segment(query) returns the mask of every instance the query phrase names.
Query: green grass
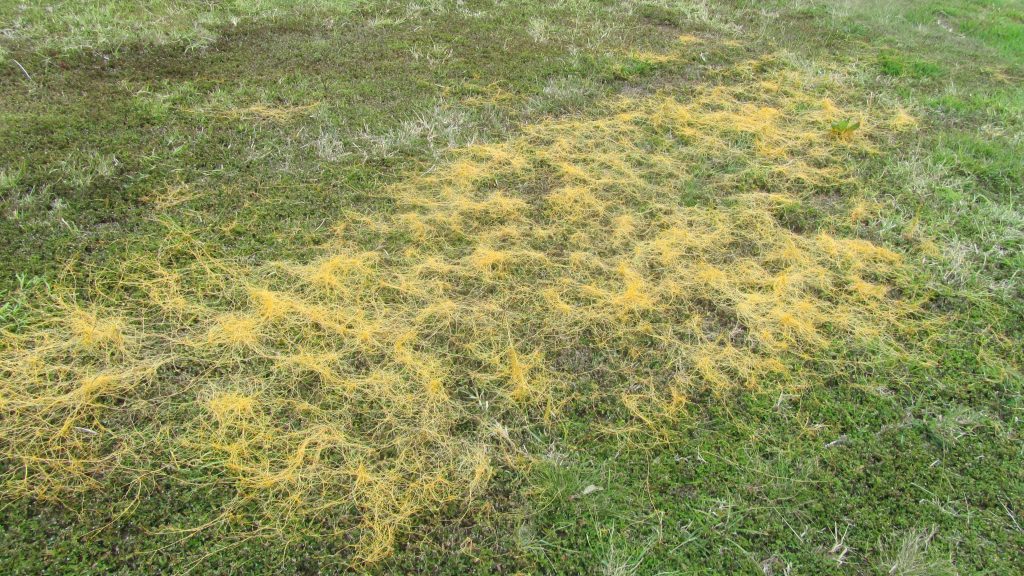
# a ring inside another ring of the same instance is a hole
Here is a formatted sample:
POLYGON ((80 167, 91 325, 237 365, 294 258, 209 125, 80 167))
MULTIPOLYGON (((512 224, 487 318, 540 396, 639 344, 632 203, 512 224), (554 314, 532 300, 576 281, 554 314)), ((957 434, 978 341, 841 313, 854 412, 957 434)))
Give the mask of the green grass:
POLYGON ((936 64, 921 60, 911 59, 889 52, 883 52, 879 57, 878 65, 881 72, 886 75, 896 77, 905 76, 913 78, 933 78, 940 75, 942 71, 941 67, 936 64))
MULTIPOLYGON (((797 392, 744 390, 690 398, 685 415, 657 434, 609 432, 630 419, 614 398, 597 395, 523 438, 534 461, 526 472, 500 468, 480 499, 450 505, 400 540, 394 555, 367 569, 378 573, 723 574, 1012 574, 1024 563, 1024 469, 1022 457, 1024 301, 1024 141, 1024 4, 1018 1, 866 2, 489 2, 272 2, 76 2, 0 6, 0 100, 0 327, 18 331, 49 286, 66 285, 85 295, 90 284, 107 282, 115 263, 159 248, 166 220, 181 224, 234 262, 313 258, 341 213, 391 214, 396 201, 381 192, 387 185, 437 166, 454 148, 474 142, 509 140, 520 126, 552 117, 586 117, 609 98, 691 89, 746 59, 779 52, 810 72, 841 75, 847 92, 833 96, 866 111, 864 129, 882 121, 869 113, 885 104, 906 108, 920 124, 879 144, 877 154, 850 159, 859 197, 844 189, 812 189, 775 215, 782 225, 805 235, 822 229, 871 240, 903 253, 913 267, 913 290, 927 298, 928 311, 948 321, 921 346, 923 361, 899 362, 836 345, 802 362, 813 377, 797 392), (672 50, 683 33, 705 39, 687 60, 654 64, 638 54, 672 50), (858 200, 875 207, 854 221, 849 211, 858 200)), ((286 546, 213 532, 190 538, 165 529, 213 521, 231 494, 230 486, 202 486, 185 470, 149 480, 130 509, 134 494, 94 493, 62 504, 0 495, 0 572, 7 574, 136 574, 193 570, 199 573, 332 573, 349 567, 348 541, 308 537, 286 546)), ((687 205, 712 206, 723 198, 696 177, 668 188, 687 205)), ((563 362, 601 386, 603 360, 583 349, 563 362)), ((760 187, 767 181, 747 173, 743 186, 760 187)))
POLYGON ((285 5, 271 0, 232 0, 225 2, 146 0, 135 2, 122 2, 87 0, 66 0, 53 3, 7 3, 0 8, 0 21, 4 22, 8 37, 19 42, 28 42, 40 48, 66 53, 83 49, 116 50, 137 42, 181 46, 189 50, 204 48, 217 40, 221 32, 244 22, 261 22, 292 11, 306 12, 319 18, 331 18, 346 14, 358 5, 358 1, 328 2, 320 0, 302 0, 285 5))

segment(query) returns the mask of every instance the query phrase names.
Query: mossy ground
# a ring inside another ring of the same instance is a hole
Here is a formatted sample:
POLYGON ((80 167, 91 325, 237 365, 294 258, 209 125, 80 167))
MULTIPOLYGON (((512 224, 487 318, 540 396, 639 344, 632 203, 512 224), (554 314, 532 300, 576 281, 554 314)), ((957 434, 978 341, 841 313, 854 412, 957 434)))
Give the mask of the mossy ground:
POLYGON ((156 2, 146 8, 170 27, 124 26, 83 2, 64 13, 7 7, 0 90, 4 348, 2 562, 6 573, 298 572, 356 569, 391 573, 1012 573, 1024 560, 1021 451, 1022 179, 1022 6, 1015 2, 867 3, 372 3, 284 10, 271 3, 237 3, 222 12, 156 2))

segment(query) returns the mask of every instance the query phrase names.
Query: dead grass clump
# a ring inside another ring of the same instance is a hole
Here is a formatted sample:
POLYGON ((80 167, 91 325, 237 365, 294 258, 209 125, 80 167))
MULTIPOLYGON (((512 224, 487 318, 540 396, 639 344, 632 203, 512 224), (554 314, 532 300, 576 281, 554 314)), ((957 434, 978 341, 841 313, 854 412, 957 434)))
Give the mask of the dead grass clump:
POLYGON ((385 556, 414 519, 455 501, 478 497, 496 468, 520 465, 523 431, 554 419, 587 378, 643 427, 656 430, 681 414, 696 389, 724 394, 738 389, 813 382, 802 363, 836 344, 894 349, 916 308, 898 297, 905 273, 899 254, 864 240, 793 231, 778 215, 820 187, 832 192, 858 186, 847 167, 888 124, 864 122, 847 140, 830 136, 835 119, 864 116, 829 99, 830 87, 772 61, 745 63, 712 85, 688 93, 617 99, 589 118, 555 119, 524 127, 521 135, 506 142, 458 150, 449 163, 388 189, 396 210, 360 220, 359 234, 340 233, 314 261, 238 265, 213 256, 184 230, 170 224, 166 249, 125 267, 116 315, 58 304, 37 314, 23 334, 4 334, 0 360, 0 445, 7 493, 45 495, 102 484, 105 472, 132 479, 161 467, 160 454, 170 454, 193 482, 234 487, 218 526, 229 535, 254 524, 260 535, 345 534, 356 557, 369 562, 385 556), (600 376, 565 361, 582 350, 601 361, 600 376), (680 199, 680 184, 703 187, 714 201, 694 203, 680 199), (119 464, 123 453, 149 452, 131 468, 119 464))
POLYGON ((241 119, 256 120, 283 123, 300 116, 307 115, 321 104, 317 102, 309 105, 285 106, 270 105, 259 103, 244 107, 234 107, 208 112, 213 115, 231 119, 241 119))

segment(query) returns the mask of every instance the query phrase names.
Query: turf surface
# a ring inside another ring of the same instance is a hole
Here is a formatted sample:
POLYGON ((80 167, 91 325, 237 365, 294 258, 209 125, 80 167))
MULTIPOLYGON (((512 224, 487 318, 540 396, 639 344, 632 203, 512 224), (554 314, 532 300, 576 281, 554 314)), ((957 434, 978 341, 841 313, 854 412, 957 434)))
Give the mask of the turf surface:
POLYGON ((11 574, 206 573, 754 573, 1007 574, 1024 563, 1020 432, 1024 151, 1024 7, 1018 2, 485 2, 121 3, 86 1, 0 6, 0 165, 2 278, 0 568, 11 574))

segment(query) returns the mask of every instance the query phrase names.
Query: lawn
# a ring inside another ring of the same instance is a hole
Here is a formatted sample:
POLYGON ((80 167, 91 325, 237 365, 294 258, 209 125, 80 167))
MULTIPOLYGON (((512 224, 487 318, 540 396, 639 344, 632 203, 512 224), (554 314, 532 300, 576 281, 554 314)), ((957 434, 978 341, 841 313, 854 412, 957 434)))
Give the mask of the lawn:
POLYGON ((771 1, 239 0, 0 2, 0 572, 7 574, 1012 574, 1024 567, 1024 206, 1024 4, 1018 0, 771 1))

